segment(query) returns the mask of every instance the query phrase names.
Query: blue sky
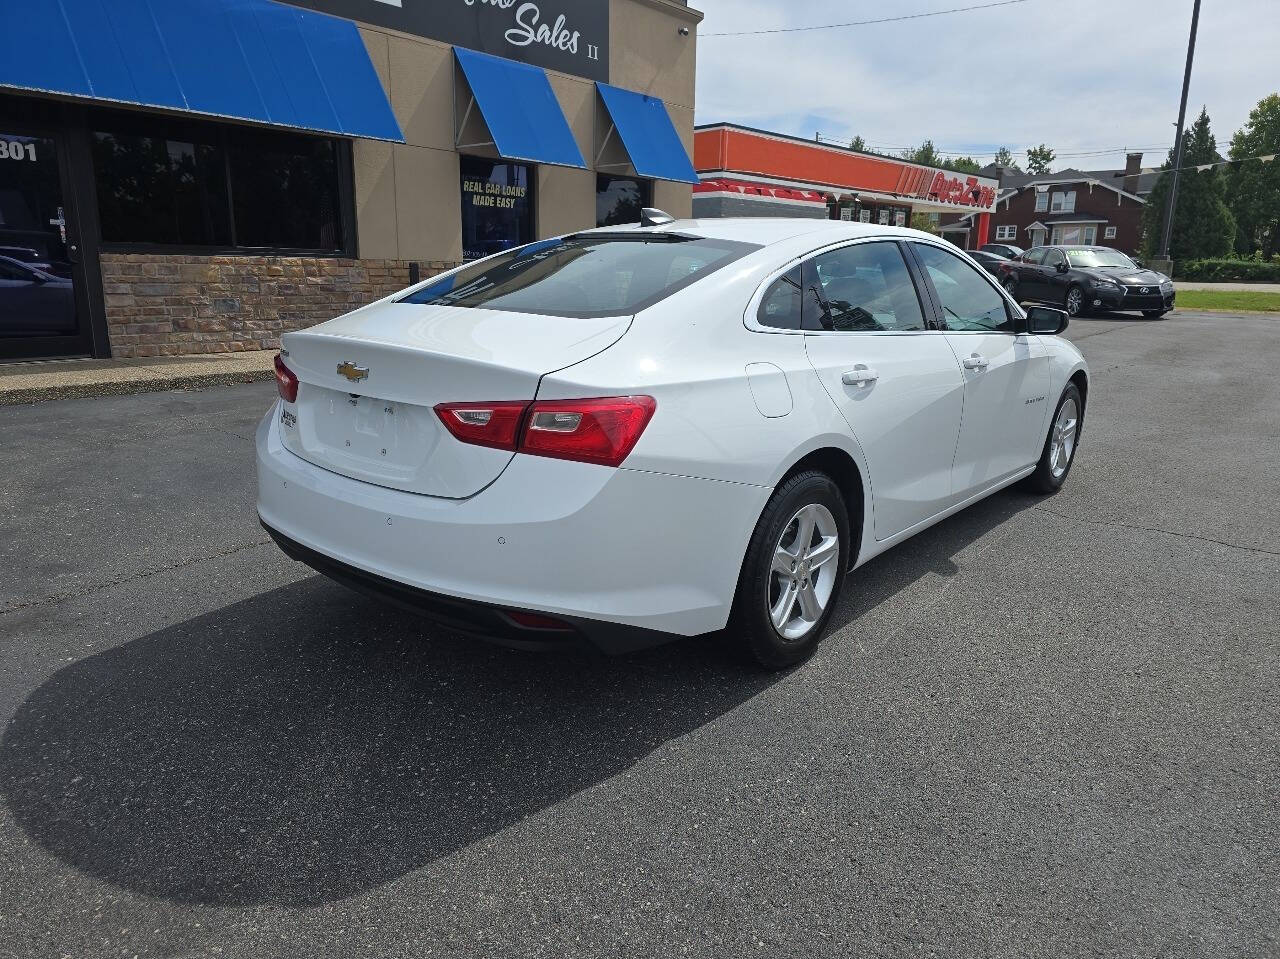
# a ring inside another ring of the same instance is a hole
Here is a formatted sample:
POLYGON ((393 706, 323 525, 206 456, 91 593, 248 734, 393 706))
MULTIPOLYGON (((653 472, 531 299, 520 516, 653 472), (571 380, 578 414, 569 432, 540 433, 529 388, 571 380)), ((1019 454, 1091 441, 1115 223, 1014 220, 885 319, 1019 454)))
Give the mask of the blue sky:
MULTIPOLYGON (((982 163, 1001 145, 1018 151, 1045 141, 1061 155, 1054 169, 1122 167, 1126 148, 1145 148, 1144 165, 1159 165, 1173 141, 1192 0, 1030 0, 1016 5, 902 22, 821 31, 744 37, 712 37, 713 32, 831 23, 966 6, 982 0, 903 0, 890 4, 868 0, 690 0, 704 15, 698 46, 696 122, 730 121, 800 136, 863 137, 873 148, 886 152, 930 138, 947 153, 971 153, 982 163), (1098 155, 1065 155, 1106 150, 1098 155)), ((1261 97, 1280 91, 1280 0, 1203 0, 1188 109, 1189 123, 1207 105, 1221 151, 1261 97)))

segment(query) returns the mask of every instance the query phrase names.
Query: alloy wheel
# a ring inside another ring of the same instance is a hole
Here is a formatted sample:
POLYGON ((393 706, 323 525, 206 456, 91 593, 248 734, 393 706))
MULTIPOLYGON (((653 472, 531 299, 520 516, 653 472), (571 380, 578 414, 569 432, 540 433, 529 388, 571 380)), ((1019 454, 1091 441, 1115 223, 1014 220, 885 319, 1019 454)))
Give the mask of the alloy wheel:
POLYGON ((1083 296, 1080 288, 1074 288, 1068 291, 1065 304, 1068 315, 1074 317, 1078 316, 1081 310, 1083 303, 1083 296))
POLYGON ((1063 402, 1053 426, 1050 439, 1049 460, 1049 469, 1055 480, 1060 478, 1067 472, 1077 439, 1079 412, 1077 403, 1074 397, 1069 397, 1063 402))
POLYGON ((839 528, 831 511, 819 503, 811 503, 798 510, 785 527, 774 549, 769 586, 768 600, 771 620, 778 633, 790 642, 801 639, 815 627, 831 601, 838 578, 840 550, 839 528))

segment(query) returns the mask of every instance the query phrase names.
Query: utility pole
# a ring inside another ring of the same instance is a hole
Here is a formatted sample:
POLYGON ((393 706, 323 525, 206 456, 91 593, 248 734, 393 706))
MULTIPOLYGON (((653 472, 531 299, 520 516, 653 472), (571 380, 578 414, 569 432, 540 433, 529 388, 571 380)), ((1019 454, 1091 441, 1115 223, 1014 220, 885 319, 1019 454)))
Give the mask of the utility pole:
POLYGON ((1170 248, 1180 172, 1183 156, 1186 111, 1201 0, 1194 0, 1192 17, 1178 119, 1172 180, 1165 213, 1160 258, 1166 261, 1170 259, 1170 248))

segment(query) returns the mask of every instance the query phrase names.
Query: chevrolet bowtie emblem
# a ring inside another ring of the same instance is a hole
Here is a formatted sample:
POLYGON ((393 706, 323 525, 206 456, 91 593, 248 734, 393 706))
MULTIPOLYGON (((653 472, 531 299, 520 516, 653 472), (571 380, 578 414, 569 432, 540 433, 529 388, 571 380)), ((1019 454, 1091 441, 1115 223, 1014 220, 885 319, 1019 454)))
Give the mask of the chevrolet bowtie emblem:
POLYGON ((337 366, 336 370, 338 374, 353 382, 358 382, 368 378, 369 374, 369 368, 365 367, 360 367, 349 361, 344 361, 337 366))

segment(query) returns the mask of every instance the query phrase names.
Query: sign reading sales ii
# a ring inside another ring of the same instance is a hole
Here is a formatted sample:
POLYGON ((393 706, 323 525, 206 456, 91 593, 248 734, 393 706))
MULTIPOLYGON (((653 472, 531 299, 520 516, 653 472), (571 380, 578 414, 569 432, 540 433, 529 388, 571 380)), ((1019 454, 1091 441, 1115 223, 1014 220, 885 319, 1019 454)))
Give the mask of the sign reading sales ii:
POLYGON ((595 80, 608 82, 609 0, 402 0, 286 0, 290 3, 360 22, 377 25, 595 80))

